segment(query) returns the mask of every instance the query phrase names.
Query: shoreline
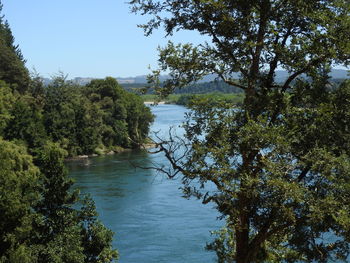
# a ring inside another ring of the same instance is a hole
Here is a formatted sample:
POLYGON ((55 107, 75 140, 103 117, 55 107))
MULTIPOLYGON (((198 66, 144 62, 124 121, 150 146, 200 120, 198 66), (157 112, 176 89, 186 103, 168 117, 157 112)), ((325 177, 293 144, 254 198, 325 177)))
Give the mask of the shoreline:
POLYGON ((93 154, 79 155, 66 158, 65 157, 65 161, 69 162, 70 161, 78 161, 87 160, 94 157, 104 156, 113 155, 121 153, 128 152, 135 150, 145 150, 153 148, 156 148, 156 144, 154 143, 146 143, 139 146, 141 147, 138 148, 118 148, 118 150, 114 150, 106 151, 101 154, 93 154))
POLYGON ((144 101, 144 104, 147 105, 159 105, 166 104, 166 102, 164 101, 157 102, 153 101, 144 101))

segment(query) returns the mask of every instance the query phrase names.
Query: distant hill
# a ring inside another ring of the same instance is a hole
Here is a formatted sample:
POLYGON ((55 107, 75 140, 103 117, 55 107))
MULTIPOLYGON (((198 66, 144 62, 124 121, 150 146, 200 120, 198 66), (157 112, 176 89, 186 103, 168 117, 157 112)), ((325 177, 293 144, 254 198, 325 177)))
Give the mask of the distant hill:
MULTIPOLYGON (((142 75, 140 76, 125 78, 118 78, 117 76, 117 79, 120 84, 127 84, 125 83, 134 84, 143 84, 147 83, 147 77, 146 75, 142 75)), ((350 78, 350 77, 347 70, 339 69, 333 69, 330 74, 333 79, 346 79, 350 78)), ((279 70, 277 71, 276 72, 276 80, 277 82, 281 82, 285 80, 289 75, 288 71, 279 70)), ((202 83, 214 81, 217 77, 217 75, 213 74, 211 74, 206 76, 198 83, 202 83)), ((163 75, 159 77, 162 82, 170 77, 167 75, 163 75)), ((235 74, 232 78, 239 78, 239 74, 235 74)))
MULTIPOLYGON (((147 83, 147 75, 139 75, 141 76, 131 77, 123 78, 117 77, 118 82, 121 84, 127 84, 125 83, 134 84, 143 84, 147 83)), ((170 78, 169 77, 168 75, 161 75, 160 77, 160 81, 163 81, 170 78)))
MULTIPOLYGON (((68 81, 70 81, 75 84, 80 85, 85 85, 89 83, 94 79, 97 79, 95 78, 89 78, 77 77, 75 78, 68 81)), ((43 82, 44 85, 46 86, 51 84, 53 80, 50 78, 42 78, 43 82)))
MULTIPOLYGON (((131 77, 125 77, 127 78, 118 77, 116 78, 120 84, 143 84, 147 83, 147 75, 139 75, 141 76, 131 77)), ((347 70, 339 69, 333 69, 331 73, 331 77, 334 79, 346 79, 350 78, 350 77, 347 70)), ((76 84, 80 85, 84 85, 88 84, 92 80, 96 78, 88 77, 77 77, 71 80, 71 81, 76 84)), ((276 72, 276 80, 277 82, 281 82, 285 80, 289 75, 288 72, 281 70, 277 71, 276 72)), ((213 74, 211 74, 206 76, 200 81, 197 83, 204 83, 213 81, 217 79, 217 75, 213 74)), ((165 81, 163 80, 169 79, 169 75, 161 75, 160 77, 160 81, 165 81)), ((44 78, 44 84, 46 85, 50 84, 52 80, 48 78, 44 78)), ((235 74, 234 73, 233 78, 239 78, 239 74, 235 74)))

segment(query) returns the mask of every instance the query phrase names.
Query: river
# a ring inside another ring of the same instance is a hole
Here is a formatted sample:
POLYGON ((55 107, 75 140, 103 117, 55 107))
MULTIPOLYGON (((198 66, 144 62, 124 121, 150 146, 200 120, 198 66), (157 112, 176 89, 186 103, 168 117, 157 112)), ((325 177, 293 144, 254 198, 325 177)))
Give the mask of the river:
MULTIPOLYGON (((159 154, 155 155, 142 151, 133 151, 109 156, 90 158, 88 164, 81 162, 69 162, 67 165, 71 176, 76 179, 75 187, 79 188, 82 193, 89 193, 95 201, 100 220, 115 233, 113 246, 118 249, 120 256, 119 263, 161 263, 182 262, 191 263, 216 262, 216 253, 205 251, 205 244, 213 240, 210 231, 219 229, 224 222, 217 220, 218 214, 216 210, 208 205, 203 205, 197 200, 188 200, 181 197, 181 184, 178 179, 170 180, 163 175, 151 170, 140 169, 135 167, 139 166, 143 167, 150 166, 154 163, 166 163, 165 157, 159 154)), ((159 105, 151 108, 156 118, 151 130, 165 134, 171 126, 175 126, 181 134, 179 126, 184 119, 186 108, 175 105, 159 105)))

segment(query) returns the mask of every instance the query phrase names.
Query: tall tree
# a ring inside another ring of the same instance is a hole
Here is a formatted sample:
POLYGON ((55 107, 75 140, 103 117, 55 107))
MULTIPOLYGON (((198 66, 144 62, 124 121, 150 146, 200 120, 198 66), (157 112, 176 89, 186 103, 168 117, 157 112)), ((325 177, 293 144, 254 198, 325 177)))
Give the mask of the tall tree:
POLYGON ((42 110, 41 106, 37 104, 35 98, 34 98, 28 94, 25 95, 15 96, 15 100, 12 101, 11 109, 9 112, 11 116, 7 123, 7 127, 4 129, 4 133, 3 137, 7 140, 20 140, 24 142, 28 147, 28 149, 32 152, 33 149, 42 146, 45 142, 47 138, 45 128, 43 122, 43 117, 42 110))
POLYGON ((185 153, 173 153, 173 140, 159 142, 160 151, 164 151, 169 160, 174 173, 182 172, 185 195, 201 198, 204 203, 213 202, 226 220, 227 224, 210 248, 216 250, 220 262, 325 262, 330 259, 345 260, 349 252, 350 232, 350 175, 349 155, 347 145, 349 123, 347 97, 350 83, 345 83, 335 92, 327 78, 329 67, 334 64, 350 65, 350 2, 345 0, 322 1, 264 0, 233 1, 223 0, 181 0, 169 1, 147 0, 131 0, 132 11, 152 16, 149 22, 142 26, 147 36, 163 25, 166 35, 171 35, 179 30, 190 30, 206 36, 211 40, 200 45, 168 43, 166 47, 160 49, 159 66, 148 79, 160 95, 167 95, 176 88, 183 87, 199 80, 208 74, 215 74, 225 82, 244 91, 246 100, 238 110, 228 103, 216 104, 204 100, 192 105, 193 112, 186 124, 185 153), (284 69, 290 74, 283 84, 275 82, 276 69, 284 69), (170 71, 171 79, 165 81, 161 88, 158 77, 161 71, 170 71), (232 79, 233 74, 238 72, 242 77, 239 81, 232 79), (303 74, 309 77, 312 83, 304 81, 300 78, 303 74), (340 103, 342 108, 337 107, 335 103, 340 103))
POLYGON ((15 45, 13 36, 9 24, 2 14, 2 5, 0 0, 0 65, 0 80, 2 80, 14 86, 12 87, 20 92, 24 92, 28 87, 30 79, 28 70, 25 66, 25 61, 21 52, 18 45, 15 45))
POLYGON ((52 143, 48 143, 41 150, 36 158, 36 162, 43 174, 43 181, 41 191, 42 198, 35 207, 35 210, 42 216, 42 220, 36 225, 36 231, 33 240, 33 249, 38 257, 38 262, 56 262, 99 263, 97 262, 109 263, 118 258, 118 252, 111 247, 113 233, 97 220, 97 214, 93 202, 88 197, 79 202, 78 190, 71 191, 73 180, 69 178, 64 163, 64 157, 68 154, 56 144, 52 143), (82 205, 81 209, 77 209, 78 204, 82 205))
MULTIPOLYGON (((0 13, 0 259, 1 263, 9 262, 14 263, 30 262, 79 263, 110 263, 117 259, 118 253, 112 246, 113 233, 97 220, 97 215, 95 207, 91 199, 87 198, 81 201, 77 190, 72 190, 73 181, 69 178, 64 165, 64 159, 67 153, 59 145, 49 141, 45 128, 45 119, 51 117, 54 124, 54 130, 57 134, 58 139, 54 137, 51 130, 47 129, 52 137, 57 140, 61 138, 71 140, 71 145, 80 147, 84 150, 92 150, 97 144, 92 135, 97 133, 93 129, 98 125, 93 120, 94 107, 88 104, 88 99, 81 96, 82 92, 75 86, 65 84, 64 80, 57 80, 55 89, 49 90, 43 86, 39 78, 33 79, 28 87, 29 78, 28 73, 24 66, 24 60, 20 51, 14 44, 14 40, 9 26, 0 13), (91 138, 76 139, 82 131, 74 132, 79 127, 87 134, 82 134, 91 138), (34 162, 26 150, 35 156, 34 162), (90 106, 93 110, 87 111, 90 106), (48 110, 48 104, 52 104, 48 110), (77 117, 81 122, 76 121, 77 117)), ((2 7, 0 2, 0 12, 2 7)))

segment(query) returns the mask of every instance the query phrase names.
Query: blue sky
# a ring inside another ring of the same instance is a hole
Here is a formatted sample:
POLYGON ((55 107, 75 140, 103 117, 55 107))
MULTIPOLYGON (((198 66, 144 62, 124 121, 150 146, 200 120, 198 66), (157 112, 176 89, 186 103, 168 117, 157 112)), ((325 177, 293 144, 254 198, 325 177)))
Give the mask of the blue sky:
MULTIPOLYGON (((129 0, 1 0, 3 4, 3 13, 9 22, 17 43, 20 47, 27 61, 27 66, 30 70, 34 69, 45 78, 54 75, 61 71, 70 78, 79 77, 91 77, 102 78, 108 76, 125 77, 149 74, 149 64, 154 70, 157 66, 157 46, 164 46, 168 40, 164 38, 164 32, 159 30, 149 37, 145 37, 142 30, 136 26, 145 22, 148 18, 130 13, 130 6, 125 2, 129 0)), ((178 33, 170 39, 175 42, 190 42, 197 44, 203 42, 204 38, 196 33, 187 31, 178 33)))
MULTIPOLYGON (((124 77, 149 74, 148 65, 156 69, 157 61, 157 47, 165 45, 168 40, 164 38, 164 33, 160 30, 149 37, 145 37, 142 30, 136 26, 146 21, 145 17, 130 13, 129 7, 125 0, 2 0, 3 6, 3 13, 9 22, 17 43, 20 47, 27 61, 27 65, 29 69, 35 68, 38 73, 45 77, 56 74, 60 71, 68 74, 69 78, 80 77, 96 77, 101 78, 107 76, 124 77)), ((203 39, 192 32, 180 32, 170 39, 176 42, 190 42, 199 43, 203 39)))

